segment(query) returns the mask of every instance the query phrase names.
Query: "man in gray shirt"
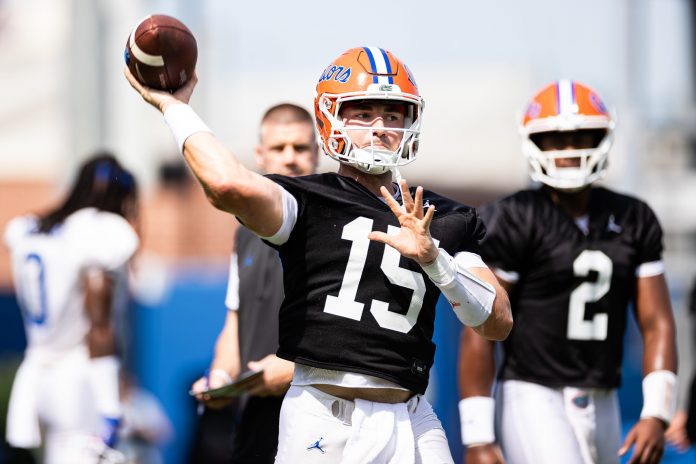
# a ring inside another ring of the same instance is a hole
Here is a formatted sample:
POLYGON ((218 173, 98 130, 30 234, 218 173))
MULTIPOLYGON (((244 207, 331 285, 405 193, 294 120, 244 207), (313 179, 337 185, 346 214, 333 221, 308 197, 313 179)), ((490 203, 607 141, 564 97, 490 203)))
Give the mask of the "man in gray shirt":
MULTIPOLYGON (((223 415, 223 420, 235 421, 236 425, 222 423, 217 426, 232 430, 232 443, 219 443, 212 445, 218 450, 214 456, 204 450, 206 440, 202 437, 193 459, 204 458, 207 463, 223 462, 232 463, 273 463, 276 452, 278 435, 278 418, 283 397, 292 380, 294 363, 275 356, 278 345, 278 311, 284 298, 282 268, 277 251, 264 244, 259 237, 242 226, 236 234, 235 251, 232 255, 227 295, 225 303, 228 309, 225 325, 216 341, 215 352, 207 378, 199 379, 193 386, 193 390, 198 392, 230 383, 246 370, 263 370, 263 375, 249 384, 245 393, 236 404, 229 406, 230 400, 212 400, 201 397, 207 407, 214 409, 226 408, 224 413, 208 410, 204 414, 223 415)), ((262 118, 259 143, 256 149, 256 162, 260 169, 267 173, 295 176, 314 174, 318 160, 318 153, 312 117, 304 108, 290 104, 280 104, 269 109, 262 118)))

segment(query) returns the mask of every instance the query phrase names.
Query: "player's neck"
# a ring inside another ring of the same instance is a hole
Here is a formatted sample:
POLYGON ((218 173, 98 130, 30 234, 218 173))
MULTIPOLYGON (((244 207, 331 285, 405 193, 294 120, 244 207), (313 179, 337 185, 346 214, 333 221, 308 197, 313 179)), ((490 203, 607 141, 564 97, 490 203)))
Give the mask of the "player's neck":
POLYGON ((587 214, 589 211, 589 207, 591 187, 589 187, 582 190, 574 192, 566 192, 549 188, 548 190, 552 201, 567 213, 574 218, 577 218, 587 214))
POLYGON ((378 175, 365 173, 350 165, 341 163, 338 172, 339 175, 350 178, 361 184, 376 196, 381 197, 380 187, 385 186, 390 193, 394 194, 394 190, 392 182, 392 172, 387 172, 378 175))

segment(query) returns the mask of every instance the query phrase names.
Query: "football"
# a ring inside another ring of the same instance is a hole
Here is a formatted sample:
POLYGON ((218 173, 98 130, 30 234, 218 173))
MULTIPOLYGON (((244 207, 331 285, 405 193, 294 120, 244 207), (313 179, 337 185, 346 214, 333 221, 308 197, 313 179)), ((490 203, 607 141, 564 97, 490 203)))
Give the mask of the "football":
POLYGON ((181 22, 173 17, 165 15, 150 15, 137 24, 128 38, 125 50, 125 61, 130 71, 140 83, 156 89, 172 91, 184 85, 191 77, 194 71, 197 59, 197 46, 196 39, 188 28, 181 22))

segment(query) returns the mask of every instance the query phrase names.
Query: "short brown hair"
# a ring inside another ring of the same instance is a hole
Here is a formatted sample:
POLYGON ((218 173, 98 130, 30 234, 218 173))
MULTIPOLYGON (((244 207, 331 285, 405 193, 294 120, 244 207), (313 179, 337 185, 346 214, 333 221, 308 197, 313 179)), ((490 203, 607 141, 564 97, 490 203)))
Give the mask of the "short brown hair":
POLYGON ((268 122, 279 124, 286 124, 298 122, 303 122, 312 125, 314 124, 311 114, 305 109, 297 105, 289 103, 283 103, 270 107, 264 114, 261 121, 261 125, 268 122))

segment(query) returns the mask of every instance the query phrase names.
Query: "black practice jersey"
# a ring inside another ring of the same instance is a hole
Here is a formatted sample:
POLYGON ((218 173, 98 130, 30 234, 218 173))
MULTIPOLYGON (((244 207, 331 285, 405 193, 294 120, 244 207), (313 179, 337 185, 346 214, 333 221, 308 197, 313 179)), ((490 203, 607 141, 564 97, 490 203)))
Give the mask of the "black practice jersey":
MULTIPOLYGON (((432 339, 436 304, 440 292, 415 261, 402 257, 396 250, 366 238, 371 231, 398 232, 398 221, 387 205, 359 183, 334 173, 293 178, 276 175, 268 176, 294 196, 298 203, 298 217, 288 241, 279 247, 283 267, 285 298, 279 315, 280 357, 315 367, 366 374, 386 379, 418 393, 425 392, 435 349, 432 339)), ((435 205, 436 210, 430 230, 439 247, 453 255, 461 250, 479 254, 479 242, 486 231, 475 210, 425 190, 423 203, 435 205)))
POLYGON ((486 221, 488 232, 482 244, 483 258, 489 265, 518 278, 510 295, 514 324, 511 334, 504 343, 505 353, 501 374, 502 379, 519 379, 551 386, 567 386, 612 388, 619 386, 624 331, 626 325, 628 304, 634 299, 636 288, 636 269, 642 264, 661 261, 662 251, 662 230, 652 210, 642 201, 601 188, 592 188, 590 203, 587 234, 581 230, 573 219, 552 202, 546 189, 518 192, 484 209, 481 214, 486 221))

